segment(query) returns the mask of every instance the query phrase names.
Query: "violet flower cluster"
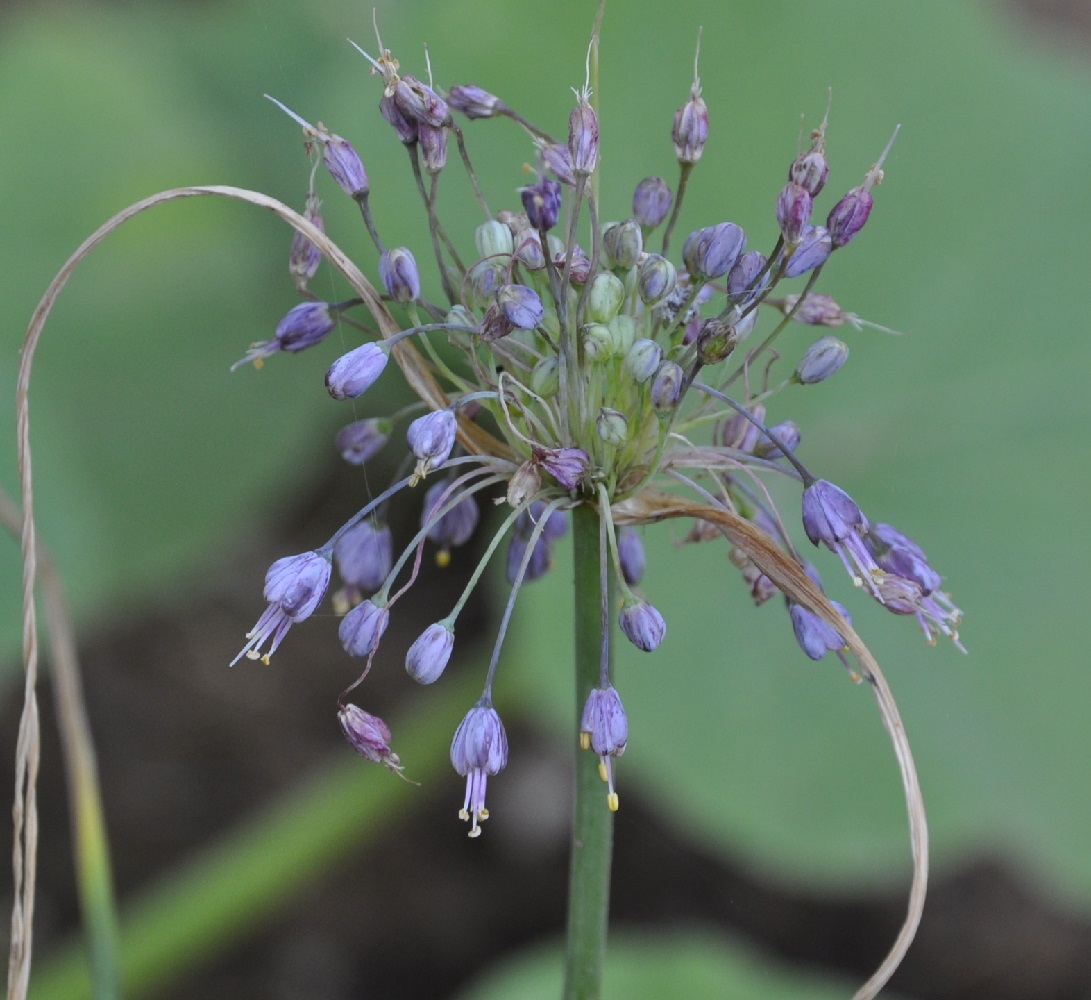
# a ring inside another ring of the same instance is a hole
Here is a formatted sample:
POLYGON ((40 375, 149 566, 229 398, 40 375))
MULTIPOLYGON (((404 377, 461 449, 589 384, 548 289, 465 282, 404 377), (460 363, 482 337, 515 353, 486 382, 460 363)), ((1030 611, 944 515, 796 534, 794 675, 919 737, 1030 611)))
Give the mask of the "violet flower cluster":
MULTIPOLYGON (((856 586, 894 614, 914 617, 930 643, 942 634, 956 643, 960 615, 921 548, 898 529, 870 519, 844 490, 812 474, 798 458, 802 429, 790 418, 766 419, 775 397, 828 381, 845 363, 850 349, 828 332, 809 345, 796 345, 785 330, 864 324, 814 287, 831 258, 853 241, 867 223, 887 153, 821 215, 818 205, 828 178, 825 119, 790 163, 779 191, 771 190, 768 217, 752 220, 768 245, 758 250, 736 221, 715 220, 675 239, 685 194, 711 131, 698 77, 661 138, 673 146, 676 180, 648 176, 634 184, 627 218, 601 220, 599 192, 632 179, 607 179, 600 162, 599 123, 588 85, 577 91, 565 133, 546 132, 477 84, 440 88, 409 75, 381 45, 378 59, 363 53, 380 79, 379 113, 404 146, 429 225, 431 247, 387 247, 371 214, 368 172, 349 141, 275 103, 301 125, 312 166, 304 218, 323 229, 315 176, 320 161, 343 193, 357 203, 375 251, 383 299, 401 319, 397 335, 367 339, 331 362, 324 382, 333 399, 356 399, 378 380, 399 343, 442 389, 445 406, 415 404, 386 419, 352 420, 337 434, 336 448, 349 464, 366 464, 395 436, 404 436, 409 458, 398 478, 316 550, 274 562, 264 582, 267 606, 239 654, 268 661, 292 625, 311 616, 327 594, 334 566, 342 584, 332 598, 345 651, 371 665, 396 602, 415 580, 423 547, 434 544, 441 566, 483 526, 492 533, 462 595, 446 615, 428 626, 407 652, 406 670, 418 683, 435 684, 452 660, 458 616, 488 564, 504 546, 510 594, 482 693, 453 736, 450 762, 467 783, 461 814, 476 837, 486 816, 486 782, 508 759, 507 734, 491 699, 500 650, 519 588, 548 573, 574 506, 587 504, 596 512, 613 580, 602 579, 603 653, 599 684, 586 694, 579 742, 599 756, 610 809, 618 808, 612 764, 628 744, 627 714, 610 675, 611 592, 619 596, 619 631, 638 649, 652 653, 667 636, 667 621, 640 589, 646 561, 639 524, 651 522, 650 498, 681 496, 748 520, 820 587, 820 579, 784 526, 799 516, 810 543, 833 551, 856 586), (534 167, 515 204, 490 202, 478 185, 460 121, 502 119, 521 139, 534 167), (455 160, 471 181, 484 218, 470 241, 442 226, 439 187, 455 160), (384 511, 422 495, 420 530, 397 554, 384 511), (767 477, 787 477, 802 488, 799 512, 782 516, 765 485, 767 477), (791 375, 774 378, 781 356, 798 357, 791 375), (417 261, 431 257, 436 277, 423 282, 417 261), (494 500, 505 508, 502 517, 481 518, 494 500)), ((305 300, 287 313, 270 340, 253 345, 239 363, 317 346, 345 319, 367 333, 367 322, 352 318, 363 301, 319 302, 307 289, 322 260, 316 247, 297 232, 288 269, 305 300)), ((348 741, 367 759, 401 770, 385 723, 341 697, 340 720, 348 741)), ((785 625, 812 660, 832 652, 849 666, 845 641, 834 626, 786 595, 785 625)), ((756 605, 781 591, 738 543, 730 555, 756 605)), ((716 523, 697 517, 688 541, 722 537, 716 523)))

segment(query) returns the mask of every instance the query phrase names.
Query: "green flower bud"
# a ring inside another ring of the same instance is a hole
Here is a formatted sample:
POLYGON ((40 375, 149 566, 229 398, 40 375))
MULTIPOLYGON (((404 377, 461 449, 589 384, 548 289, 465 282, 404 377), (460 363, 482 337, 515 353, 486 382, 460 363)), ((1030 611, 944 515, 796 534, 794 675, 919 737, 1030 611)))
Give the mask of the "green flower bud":
POLYGON ((590 323, 581 328, 582 345, 584 356, 587 360, 605 360, 614 353, 614 336, 606 325, 599 323, 590 323))
POLYGON ((628 434, 628 422, 625 416, 619 411, 603 407, 596 418, 596 428, 600 439, 606 443, 618 448, 626 442, 628 434))
POLYGON ((610 225, 603 235, 603 245, 610 266, 627 270, 635 267, 643 251, 643 236, 639 225, 633 219, 625 222, 610 225))
POLYGON ((537 363, 531 373, 531 388, 535 393, 544 398, 552 398, 559 390, 559 376, 558 359, 554 356, 546 356, 537 363))
POLYGON ((497 255, 511 255, 514 248, 514 243, 511 231, 507 226, 496 220, 490 220, 478 226, 475 232, 475 243, 480 257, 487 257, 497 255))
POLYGON ((627 354, 635 339, 635 320, 630 316, 620 312, 607 324, 614 344, 613 353, 618 356, 627 354))
POLYGON ((617 313, 625 297, 625 290, 623 282, 615 275, 607 273, 599 273, 593 281, 588 299, 588 316, 594 323, 608 323, 617 313))

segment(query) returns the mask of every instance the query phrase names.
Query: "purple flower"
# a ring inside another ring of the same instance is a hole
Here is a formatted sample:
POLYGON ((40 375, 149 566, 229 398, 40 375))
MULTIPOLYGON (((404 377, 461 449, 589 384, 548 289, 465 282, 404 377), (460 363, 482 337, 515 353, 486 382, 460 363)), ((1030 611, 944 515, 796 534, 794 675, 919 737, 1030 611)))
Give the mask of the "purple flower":
POLYGON ((571 158, 574 175, 589 175, 594 172, 597 162, 599 146, 599 126, 596 114, 589 102, 589 93, 581 92, 578 96, 577 105, 570 114, 568 148, 571 158))
POLYGON ((644 547, 640 534, 634 529, 629 527, 625 527, 618 530, 617 535, 618 556, 623 578, 628 586, 637 586, 643 577, 646 566, 646 559, 644 547))
POLYGON ((321 140, 323 161, 330 174, 346 194, 359 201, 369 195, 369 181, 362 161, 350 143, 340 135, 330 134, 321 140))
POLYGON ((784 267, 783 276, 787 278, 797 277, 823 264, 830 254, 833 248, 829 233, 825 227, 808 225, 804 229, 799 241, 784 267))
POLYGON ((623 633, 638 649, 647 652, 654 651, 663 641, 666 631, 666 624, 659 611, 646 601, 638 599, 632 599, 624 604, 619 616, 619 623, 623 633))
POLYGON ((418 460, 416 476, 421 479, 431 470, 443 464, 450 455, 456 441, 457 421, 452 411, 446 409, 431 412, 414 420, 407 429, 407 442, 411 450, 418 460))
MULTIPOLYGON (((543 516, 547 505, 545 501, 535 499, 515 520, 513 530, 520 538, 529 539, 543 516)), ((541 537, 549 543, 556 541, 565 535, 568 529, 568 516, 566 510, 554 509, 550 513, 546 522, 542 528, 541 537)))
POLYGON ((748 251, 739 257, 727 277, 728 296, 738 305, 748 305, 758 293, 766 287, 770 277, 766 257, 758 251, 748 251), (757 282, 758 276, 764 271, 761 281, 757 282))
POLYGON ((815 480, 803 491, 802 516, 805 531, 813 545, 823 544, 840 557, 846 569, 857 585, 866 585, 873 596, 878 596, 875 587, 875 578, 881 571, 864 543, 862 536, 868 527, 868 521, 852 498, 837 486, 825 480, 815 480))
POLYGON ((365 600, 346 614, 341 621, 339 628, 339 638, 347 653, 352 656, 360 657, 372 655, 389 623, 389 612, 385 605, 379 605, 370 600, 365 600))
POLYGON ((581 483, 590 466, 590 459, 586 452, 578 448, 561 448, 557 449, 535 449, 535 460, 557 480, 558 484, 567 490, 575 490, 581 483))
POLYGON ((369 761, 382 764, 391 770, 398 772, 403 770, 398 756, 390 747, 391 731, 382 719, 367 712, 352 704, 348 704, 340 709, 338 716, 344 735, 353 748, 362 756, 369 761))
POLYGON ((790 181, 779 194, 776 205, 776 217, 786 244, 792 245, 798 242, 805 226, 809 223, 813 205, 811 194, 802 186, 790 181))
POLYGON ((264 358, 281 351, 296 352, 317 344, 331 332, 335 325, 335 313, 331 311, 331 306, 324 302, 303 302, 293 307, 282 319, 276 329, 273 339, 256 343, 247 352, 245 356, 231 366, 231 371, 251 361, 260 369, 264 358))
MULTIPOLYGON (((795 452, 801 442, 801 430, 796 422, 788 420, 769 428, 770 434, 774 437, 791 452, 795 452)), ((753 450, 756 456, 772 460, 782 457, 783 451, 768 435, 762 435, 753 450)))
POLYGON ((487 777, 496 774, 506 766, 508 755, 507 737, 501 720, 489 701, 483 698, 468 712, 457 729, 451 744, 450 760, 457 773, 467 777, 466 791, 463 808, 459 811, 459 818, 471 822, 470 837, 478 837, 481 831, 479 824, 490 816, 485 804, 487 777))
POLYGON ((379 262, 380 278, 387 293, 394 301, 401 302, 414 301, 420 297, 420 278, 414 256, 408 248, 400 247, 382 252, 379 262))
POLYGON ((370 418, 353 422, 341 428, 335 439, 336 446, 343 459, 351 465, 362 465, 372 458, 388 441, 390 421, 376 418, 370 418))
POLYGON ((683 164, 691 164, 700 160, 709 132, 709 123, 707 106, 702 98, 699 83, 695 80, 688 99, 684 105, 676 111, 673 122, 672 139, 678 161, 683 164))
MULTIPOLYGON (((437 510, 441 502, 440 498, 450 489, 450 482, 439 482, 430 487, 426 493, 422 510, 422 527, 427 526, 427 537, 439 547, 440 551, 437 555, 437 561, 442 567, 450 561, 449 550, 464 544, 471 538, 479 520, 478 505, 472 496, 465 496, 457 501, 444 513, 437 517, 437 510)), ((449 503, 453 497, 449 496, 442 503, 449 503)))
POLYGON ((506 107, 500 99, 476 85, 455 85, 450 88, 447 97, 449 106, 462 113, 471 120, 493 117, 496 112, 506 110, 506 107))
POLYGON ((544 315, 544 308, 540 298, 531 288, 522 285, 508 284, 500 287, 496 293, 496 303, 508 321, 515 327, 531 331, 541 322, 544 315))
POLYGON ((422 125, 438 128, 446 124, 450 119, 450 113, 447 105, 434 90, 413 76, 407 74, 396 79, 392 96, 396 107, 407 120, 422 125))
POLYGON ((388 525, 375 525, 368 519, 363 519, 341 534, 334 545, 334 555, 340 576, 345 583, 363 592, 372 593, 380 587, 392 569, 392 533, 388 525))
POLYGON ((703 280, 714 280, 722 277, 730 271, 745 248, 746 238, 744 231, 734 223, 726 222, 694 231, 687 238, 683 248, 683 258, 690 276, 703 280))
POLYGON ((849 348, 844 342, 832 335, 826 335, 813 343, 806 351, 792 377, 792 381, 798 384, 816 384, 829 378, 839 370, 847 360, 849 353, 849 348))
POLYGON ((672 190, 663 177, 653 176, 644 179, 636 187, 633 198, 633 217, 643 227, 654 228, 661 224, 669 212, 672 202, 672 190))
POLYGON ((657 254, 646 254, 640 266, 638 281, 638 290, 642 301, 647 305, 654 305, 672 293, 677 283, 677 272, 672 262, 657 254))
POLYGON ((326 374, 325 383, 330 394, 335 399, 356 398, 368 389, 381 375, 388 361, 388 355, 377 343, 370 342, 363 344, 335 360, 326 374))
POLYGON ((873 204, 873 198, 867 186, 861 185, 850 190, 831 210, 827 219, 827 226, 833 248, 843 247, 855 237, 868 220, 873 204))
POLYGON ((415 641, 407 652, 406 661, 406 670, 413 679, 422 684, 432 684, 439 678, 447 666, 453 650, 454 633, 446 624, 437 623, 429 626, 415 641))
POLYGON ((662 411, 669 411, 674 409, 680 401, 685 378, 685 374, 682 368, 675 362, 666 359, 659 367, 651 383, 650 399, 655 409, 662 411))
POLYGON ((561 184, 543 174, 536 183, 519 189, 522 202, 530 224, 536 229, 544 231, 550 230, 557 224, 561 203, 561 184))
POLYGON ((422 162, 428 174, 434 176, 439 174, 446 164, 448 143, 447 131, 446 127, 437 127, 421 124, 418 130, 418 138, 422 162))
POLYGON ((418 126, 414 121, 410 121, 401 111, 392 96, 384 96, 379 103, 379 110, 383 117, 395 130, 403 144, 412 145, 418 141, 418 126))
MULTIPOLYGON (((552 552, 550 543, 542 534, 535 543, 530 555, 523 577, 523 583, 531 582, 544 576, 552 566, 552 552)), ((529 541, 514 532, 510 538, 507 552, 506 567, 506 578, 509 584, 514 584, 526 554, 529 541)))
POLYGON ((328 557, 313 551, 279 559, 268 569, 265 580, 264 595, 269 604, 252 630, 246 634, 247 643, 231 663, 232 667, 244 655, 251 659, 260 659, 267 664, 292 625, 309 617, 321 602, 327 589, 331 573, 331 564, 328 557), (259 651, 268 638, 270 642, 268 650, 263 654, 259 651))
MULTIPOLYGON (((827 652, 837 652, 846 648, 845 641, 832 626, 812 612, 792 600, 789 604, 789 615, 797 642, 808 657, 816 661, 822 659, 827 652)), ((851 618, 845 608, 837 602, 832 602, 845 619, 851 624, 851 618)))
POLYGON ((546 166, 557 178, 561 183, 570 186, 575 186, 575 177, 572 156, 567 146, 556 144, 547 144, 541 148, 542 159, 546 166))
POLYGON ((600 757, 601 771, 608 786, 607 802, 610 811, 618 811, 618 797, 614 788, 612 758, 621 756, 625 749, 628 736, 627 717, 619 695, 611 684, 603 688, 593 688, 586 700, 581 719, 580 744, 582 749, 590 749, 600 757))

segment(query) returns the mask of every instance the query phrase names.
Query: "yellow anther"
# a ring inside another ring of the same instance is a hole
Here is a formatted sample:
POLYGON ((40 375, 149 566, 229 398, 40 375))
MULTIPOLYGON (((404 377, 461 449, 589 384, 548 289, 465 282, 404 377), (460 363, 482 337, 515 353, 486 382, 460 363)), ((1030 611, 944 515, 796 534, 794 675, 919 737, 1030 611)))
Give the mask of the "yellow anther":
POLYGON ((579 745, 582 750, 586 750, 590 749, 591 743, 591 734, 587 732, 581 732, 579 735, 579 745))
POLYGON ((603 782, 609 782, 609 776, 605 762, 600 760, 598 767, 599 776, 603 782))
POLYGON ((619 800, 616 792, 612 792, 607 795, 607 801, 608 809, 612 812, 617 812, 619 808, 619 800))
POLYGON ((447 549, 442 549, 437 552, 435 558, 436 565, 441 569, 449 566, 451 559, 450 551, 447 549))

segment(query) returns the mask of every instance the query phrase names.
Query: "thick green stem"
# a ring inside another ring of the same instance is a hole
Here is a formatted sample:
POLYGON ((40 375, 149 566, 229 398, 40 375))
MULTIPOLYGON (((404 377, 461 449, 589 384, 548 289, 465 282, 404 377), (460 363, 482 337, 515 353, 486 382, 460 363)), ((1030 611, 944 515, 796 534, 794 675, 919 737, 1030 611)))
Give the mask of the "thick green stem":
MULTIPOLYGON (((602 994, 602 972, 606 946, 612 849, 613 815, 607 807, 606 790, 599 774, 597 757, 591 751, 577 751, 575 801, 572 836, 564 1000, 597 1000, 602 994)), ((599 684, 602 649, 602 616, 600 530, 598 513, 586 503, 573 510, 576 692, 576 722, 578 730, 585 700, 592 688, 599 684)))

